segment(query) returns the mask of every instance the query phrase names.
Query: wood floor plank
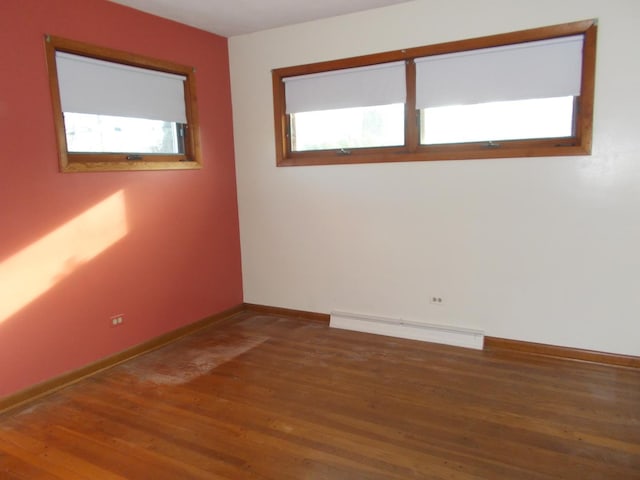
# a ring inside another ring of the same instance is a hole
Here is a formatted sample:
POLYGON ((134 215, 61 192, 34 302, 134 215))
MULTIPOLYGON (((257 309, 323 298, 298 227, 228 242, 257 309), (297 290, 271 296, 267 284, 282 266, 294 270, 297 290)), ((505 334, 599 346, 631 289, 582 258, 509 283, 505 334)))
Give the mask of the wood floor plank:
POLYGON ((35 478, 43 480, 57 480, 60 478, 48 473, 43 470, 38 468, 30 462, 25 461, 19 458, 4 452, 0 452, 0 477, 4 480, 29 480, 35 478))
POLYGON ((36 436, 30 436, 15 430, 10 432, 2 431, 0 438, 0 450, 21 459, 25 463, 34 466, 59 479, 74 480, 87 480, 93 478, 98 478, 108 480, 122 480, 126 477, 116 476, 110 472, 95 465, 88 460, 65 451, 68 446, 63 444, 53 446, 46 441, 36 436))
MULTIPOLYGON (((290 458, 295 460, 296 456, 290 454, 297 452, 304 455, 305 443, 304 438, 288 444, 274 424, 269 412, 263 415, 259 412, 255 411, 249 406, 242 406, 240 415, 232 402, 226 402, 229 408, 222 408, 222 402, 218 403, 215 408, 216 416, 211 416, 209 412, 210 403, 207 402, 208 408, 204 413, 198 414, 199 409, 190 403, 191 395, 187 395, 183 403, 174 398, 171 405, 164 405, 160 402, 156 403, 161 411, 156 413, 162 419, 170 415, 178 414, 184 417, 188 416, 199 415, 199 424, 206 423, 207 429, 198 439, 207 443, 216 441, 215 437, 221 433, 225 433, 225 443, 234 448, 252 448, 259 452, 266 443, 272 447, 278 447, 276 452, 272 452, 269 457, 285 452, 285 457, 274 463, 279 466, 286 465, 290 458), (177 412, 176 406, 184 410, 177 412), (249 424, 248 419, 253 420, 249 424)), ((367 470, 371 465, 354 463, 349 457, 335 460, 342 460, 343 467, 350 463, 352 468, 366 466, 367 470)), ((121 406, 127 409, 138 397, 130 397, 128 401, 121 406)), ((173 438, 179 440, 180 432, 173 432, 173 438)), ((325 459, 327 461, 333 452, 326 452, 325 459)), ((364 471, 359 471, 356 478, 362 478, 364 471)), ((101 410, 109 409, 109 405, 102 405, 101 410)), ((319 453, 309 450, 308 454, 319 453)), ((188 432, 185 437, 190 438, 188 432)), ((317 433, 314 428, 314 437, 317 433)), ((298 478, 295 474, 292 478, 298 478)), ((395 478, 405 478, 401 476, 395 478)))
MULTIPOLYGON (((425 423, 420 421, 420 414, 424 415, 425 412, 419 409, 415 410, 404 408, 401 411, 409 417, 414 417, 419 420, 407 422, 402 426, 404 432, 416 430, 415 426, 419 427, 418 431, 427 431, 429 428, 441 444, 444 438, 450 436, 449 432, 461 431, 465 433, 454 437, 450 440, 453 446, 459 450, 463 450, 469 434, 464 428, 466 424, 461 422, 470 419, 464 419, 456 424, 451 423, 451 412, 447 415, 445 406, 443 411, 438 412, 434 411, 430 412, 429 421, 425 423), (440 425, 440 428, 434 428, 434 424, 440 425)), ((486 446, 495 446, 483 455, 482 461, 486 461, 486 457, 490 454, 497 452, 501 452, 509 458, 513 455, 518 455, 537 466, 541 462, 548 463, 548 459, 543 456, 556 455, 556 452, 543 450, 536 457, 530 446, 526 456, 520 455, 523 453, 518 451, 512 452, 507 451, 510 446, 512 451, 514 447, 509 445, 509 443, 500 440, 496 441, 493 435, 485 435, 484 441, 486 446)), ((318 411, 331 411, 339 408, 339 406, 314 403, 311 408, 318 411)), ((360 403, 355 410, 351 412, 349 419, 355 418, 367 410, 368 406, 364 403, 360 403)), ((396 405, 380 403, 379 407, 385 411, 387 416, 394 410, 398 410, 396 405)), ((278 399, 275 408, 282 409, 286 406, 278 399)), ((429 445, 429 438, 421 438, 422 444, 429 445)), ((500 426, 497 433, 505 433, 506 427, 500 426)), ((302 402, 295 402, 294 407, 300 410, 302 402)), ((319 392, 315 392, 314 398, 319 398, 319 392)), ((274 382, 274 376, 270 376, 270 383, 274 382)), ((438 448, 438 444, 434 444, 430 448, 438 448)), ((239 397, 233 401, 236 402, 243 400, 239 397)), ((544 440, 539 440, 540 443, 546 446, 544 440)), ((608 466, 607 471, 613 471, 611 466, 608 466)), ((399 422, 404 419, 400 417, 395 420, 399 422)), ((602 449, 598 449, 598 453, 602 454, 602 449)), ((515 431, 522 437, 523 433, 515 431)), ((550 437, 553 441, 556 437, 550 437)), ((476 432, 475 437, 479 437, 476 432)), ((342 432, 346 431, 345 427, 342 432)), ((518 477, 522 478, 522 474, 518 477)))
POLYGON ((267 312, 244 312, 229 321, 201 330, 172 344, 70 386, 24 409, 0 415, 0 479, 193 479, 256 480, 341 479, 566 480, 640 480, 640 371, 503 351, 486 352, 331 329, 324 324, 267 312))

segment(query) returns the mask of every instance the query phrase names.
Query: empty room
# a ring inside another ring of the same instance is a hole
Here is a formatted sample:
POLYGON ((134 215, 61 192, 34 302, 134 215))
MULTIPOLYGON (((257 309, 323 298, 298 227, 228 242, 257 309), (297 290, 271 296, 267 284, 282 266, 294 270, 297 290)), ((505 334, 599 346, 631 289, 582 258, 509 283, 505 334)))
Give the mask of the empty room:
POLYGON ((636 50, 640 3, 635 0, 324 0, 0 0, 0 127, 2 142, 0 189, 0 479, 144 479, 272 479, 639 480, 640 474, 640 57, 636 50))

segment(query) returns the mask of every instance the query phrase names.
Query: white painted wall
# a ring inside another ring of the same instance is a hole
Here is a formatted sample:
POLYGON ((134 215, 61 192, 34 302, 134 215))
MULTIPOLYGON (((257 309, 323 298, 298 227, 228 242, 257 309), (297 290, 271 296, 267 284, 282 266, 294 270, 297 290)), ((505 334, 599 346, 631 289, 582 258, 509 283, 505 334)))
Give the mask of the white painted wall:
POLYGON ((231 38, 230 51, 245 302, 320 312, 345 311, 484 330, 487 335, 640 356, 640 95, 640 56, 637 51, 640 0, 420 0, 386 8, 231 38), (542 158, 276 168, 270 69, 599 17, 599 27, 593 155, 586 157, 542 158), (429 304, 431 294, 445 297, 443 307, 429 304))

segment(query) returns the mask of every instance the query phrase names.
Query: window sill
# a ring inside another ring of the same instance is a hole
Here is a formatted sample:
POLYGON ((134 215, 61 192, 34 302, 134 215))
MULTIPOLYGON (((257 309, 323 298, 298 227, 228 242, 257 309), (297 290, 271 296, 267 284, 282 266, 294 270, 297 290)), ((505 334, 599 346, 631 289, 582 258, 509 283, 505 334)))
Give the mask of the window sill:
POLYGON ((509 146, 503 143, 500 147, 492 148, 485 145, 471 144, 467 146, 444 146, 422 147, 416 152, 358 152, 354 150, 348 155, 326 152, 294 153, 287 157, 278 159, 277 167, 296 166, 329 165, 398 162, 412 162, 487 159, 540 157, 553 157, 587 155, 591 155, 591 147, 583 145, 554 145, 530 147, 523 145, 509 146))
POLYGON ((151 162, 140 161, 130 162, 97 162, 70 162, 65 165, 62 165, 61 170, 64 173, 89 172, 137 171, 164 170, 194 170, 203 168, 200 163, 191 161, 187 162, 157 162, 159 161, 151 162))

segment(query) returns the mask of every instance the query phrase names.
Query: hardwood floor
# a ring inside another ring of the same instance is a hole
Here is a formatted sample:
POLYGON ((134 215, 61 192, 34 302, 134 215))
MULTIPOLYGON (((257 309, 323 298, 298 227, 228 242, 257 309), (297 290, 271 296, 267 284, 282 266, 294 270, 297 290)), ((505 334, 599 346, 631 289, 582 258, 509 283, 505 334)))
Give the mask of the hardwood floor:
POLYGON ((232 319, 200 331, 173 344, 92 377, 21 409, 0 416, 0 479, 275 479, 403 479, 616 479, 640 479, 640 370, 592 364, 513 353, 476 351, 332 329, 321 323, 260 313, 243 312, 232 319))

